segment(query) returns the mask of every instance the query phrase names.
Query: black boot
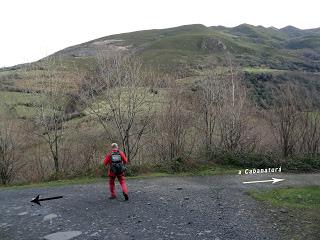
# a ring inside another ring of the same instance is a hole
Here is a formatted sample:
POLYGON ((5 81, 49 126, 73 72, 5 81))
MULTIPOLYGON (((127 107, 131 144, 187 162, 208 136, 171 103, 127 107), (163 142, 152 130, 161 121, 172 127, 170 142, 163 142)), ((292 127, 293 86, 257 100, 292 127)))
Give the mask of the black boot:
POLYGON ((130 200, 129 199, 129 197, 127 193, 123 192, 123 194, 125 198, 126 201, 130 200))

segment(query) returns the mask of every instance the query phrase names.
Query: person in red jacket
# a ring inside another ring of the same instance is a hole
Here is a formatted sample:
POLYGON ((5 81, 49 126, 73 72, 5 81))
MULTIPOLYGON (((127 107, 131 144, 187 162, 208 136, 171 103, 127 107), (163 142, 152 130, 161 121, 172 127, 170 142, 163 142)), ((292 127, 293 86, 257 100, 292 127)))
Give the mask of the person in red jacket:
POLYGON ((107 167, 109 165, 108 175, 109 177, 109 184, 111 195, 108 199, 114 199, 116 198, 115 185, 115 179, 118 178, 120 184, 126 201, 129 199, 127 187, 125 181, 124 173, 124 169, 120 170, 119 171, 117 169, 117 164, 119 164, 121 168, 122 163, 123 164, 127 164, 128 162, 127 158, 123 152, 119 150, 118 146, 115 142, 111 144, 112 149, 107 154, 104 161, 104 165, 107 167), (117 162, 117 158, 120 163, 118 162, 119 163, 114 164, 117 162), (117 173, 115 171, 119 172, 117 173))

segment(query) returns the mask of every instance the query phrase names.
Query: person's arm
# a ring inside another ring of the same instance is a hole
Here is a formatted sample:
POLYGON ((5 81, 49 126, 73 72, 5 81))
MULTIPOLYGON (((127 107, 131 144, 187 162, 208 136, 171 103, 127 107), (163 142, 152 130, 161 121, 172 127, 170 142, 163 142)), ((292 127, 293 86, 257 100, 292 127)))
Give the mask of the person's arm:
POLYGON ((125 156, 124 152, 120 151, 120 153, 123 163, 126 164, 128 163, 127 157, 125 156))
POLYGON ((106 166, 110 163, 111 159, 111 157, 110 153, 107 153, 107 154, 104 160, 104 165, 106 166))

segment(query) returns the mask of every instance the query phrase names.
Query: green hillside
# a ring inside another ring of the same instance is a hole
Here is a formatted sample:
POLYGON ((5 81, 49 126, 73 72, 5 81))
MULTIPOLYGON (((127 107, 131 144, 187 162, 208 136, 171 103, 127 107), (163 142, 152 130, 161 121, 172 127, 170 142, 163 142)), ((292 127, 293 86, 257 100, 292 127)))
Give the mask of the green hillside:
POLYGON ((281 29, 269 28, 265 28, 261 26, 252 26, 247 24, 243 24, 233 28, 217 27, 206 27, 202 25, 191 25, 168 29, 143 31, 114 35, 103 38, 98 40, 117 39, 124 40, 123 45, 130 46, 147 61, 154 63, 171 65, 173 63, 177 64, 186 63, 192 64, 197 63, 200 58, 203 64, 206 64, 205 58, 212 57, 218 60, 225 51, 221 51, 222 45, 237 59, 237 63, 242 66, 266 66, 277 69, 315 71, 319 70, 319 62, 312 61, 306 65, 304 63, 306 59, 301 52, 295 50, 307 49, 313 51, 314 55, 319 55, 318 43, 320 34, 309 30, 296 30, 296 36, 293 31, 288 31, 288 28, 281 29))
MULTIPOLYGON (((263 156, 275 162, 274 151, 282 158, 280 149, 264 116, 264 112, 274 108, 273 101, 277 90, 288 83, 295 85, 305 96, 311 97, 308 111, 317 117, 320 106, 320 29, 301 30, 291 26, 281 29, 243 24, 233 28, 218 26, 209 27, 198 24, 165 29, 158 29, 139 31, 108 36, 66 48, 38 61, 0 69, 0 117, 6 125, 9 118, 10 128, 23 137, 20 144, 21 155, 26 156, 30 165, 23 167, 30 170, 21 172, 18 181, 40 181, 60 178, 57 158, 66 177, 84 176, 100 176, 104 169, 100 163, 108 142, 127 142, 127 146, 136 147, 137 158, 128 173, 147 172, 155 167, 162 171, 182 171, 198 168, 187 149, 196 149, 197 154, 204 151, 207 155, 202 157, 207 161, 212 158, 219 163, 243 166, 245 158, 250 167, 267 166, 263 156), (215 108, 216 101, 222 101, 220 117, 214 116, 209 119, 220 122, 215 129, 205 128, 203 120, 199 129, 199 115, 213 110, 202 109, 206 103, 215 108), (221 131, 235 126, 239 126, 239 131, 242 135, 237 145, 229 144, 229 138, 222 139, 221 131), (227 112, 235 104, 239 104, 240 114, 239 124, 228 125, 231 114, 227 112), (231 106, 231 73, 236 73, 236 85, 236 98, 231 106), (219 149, 230 151, 249 151, 247 155, 220 155, 219 149), (209 86, 212 91, 216 91, 211 97, 221 94, 217 99, 207 99, 203 92, 209 86), (109 61, 111 57, 120 53, 126 54, 137 58, 116 59, 109 61), (167 145, 171 148, 170 160, 164 150, 167 145), (219 150, 215 156, 210 150, 214 145, 219 150), (258 148, 254 154, 250 152, 256 142, 258 148), (141 141, 146 148, 130 141, 141 141), (137 112, 132 113, 128 110, 138 106, 137 112), (111 110, 116 104, 122 111, 111 110), (128 122, 128 126, 120 126, 120 124, 128 122), (203 149, 204 143, 211 148, 203 149), (146 125, 148 130, 142 135, 146 125), (127 137, 120 140, 119 135, 127 137), (137 119, 128 119, 133 115, 137 119), (231 63, 234 71, 230 71, 231 63), (151 148, 152 156, 148 155, 151 148), (115 114, 120 114, 117 120, 115 114), (163 166, 164 161, 170 161, 163 166)), ((295 169, 300 164, 300 172, 319 168, 318 162, 313 159, 320 155, 307 155, 307 146, 299 143, 302 147, 296 150, 301 158, 295 166, 292 162, 286 162, 288 169, 295 169)))
MULTIPOLYGON (((165 29, 158 29, 139 31, 108 36, 64 49, 54 54, 59 60, 52 62, 50 66, 42 60, 33 63, 18 65, 13 67, 0 69, 0 80, 1 102, 12 108, 16 108, 18 115, 25 116, 25 108, 31 108, 28 104, 29 98, 24 98, 32 88, 40 91, 39 82, 55 79, 59 83, 68 85, 71 79, 76 78, 78 74, 94 68, 96 61, 96 57, 100 51, 105 51, 109 54, 115 51, 125 51, 137 55, 148 65, 153 66, 178 78, 188 77, 192 79, 202 74, 205 69, 211 66, 226 66, 228 61, 226 55, 231 56, 234 65, 243 71, 245 78, 258 102, 266 102, 270 96, 269 91, 285 82, 290 81, 305 89, 312 91, 312 95, 316 96, 319 89, 318 73, 320 69, 320 29, 303 30, 290 26, 281 29, 243 24, 233 28, 229 28, 221 26, 207 27, 200 24, 195 24, 165 29), (49 69, 56 72, 54 78, 46 76, 49 69), (20 99, 26 99, 24 103, 20 99)), ((72 86, 67 87, 72 91, 72 86)))
POLYGON ((53 55, 60 56, 64 59, 74 59, 76 65, 86 61, 86 58, 91 58, 96 56, 98 50, 105 50, 105 46, 117 48, 125 47, 129 51, 141 56, 145 61, 154 64, 159 64, 165 66, 171 66, 170 71, 175 66, 183 64, 199 64, 199 60, 204 65, 215 60, 222 64, 221 57, 223 57, 226 51, 230 52, 235 58, 238 65, 243 66, 267 67, 276 69, 293 70, 314 71, 319 71, 320 67, 319 62, 315 56, 319 56, 320 52, 319 46, 320 33, 319 29, 303 30, 289 26, 282 29, 277 29, 272 27, 268 28, 243 24, 233 28, 221 27, 208 27, 198 24, 165 29, 154 29, 113 35, 97 39, 81 44, 64 49, 53 55), (305 51, 308 51, 308 56, 312 55, 313 58, 306 57, 305 51))

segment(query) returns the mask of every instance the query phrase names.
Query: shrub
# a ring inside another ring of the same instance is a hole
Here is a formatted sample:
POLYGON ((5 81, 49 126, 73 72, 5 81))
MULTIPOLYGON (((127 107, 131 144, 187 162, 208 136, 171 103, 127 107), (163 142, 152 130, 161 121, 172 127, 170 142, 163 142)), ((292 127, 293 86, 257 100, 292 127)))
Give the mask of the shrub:
POLYGON ((279 164, 277 157, 271 154, 255 153, 238 153, 228 152, 220 151, 222 152, 213 153, 211 158, 217 163, 219 164, 226 165, 231 165, 241 167, 262 168, 270 167, 279 164))
POLYGON ((263 168, 276 167, 281 166, 284 171, 289 172, 305 172, 320 171, 320 155, 306 155, 290 157, 286 159, 280 159, 276 154, 270 153, 236 153, 220 151, 218 152, 212 153, 211 158, 213 160, 217 163, 223 165, 230 165, 239 167, 252 168, 263 168))
POLYGON ((285 162, 284 166, 284 170, 292 172, 303 172, 320 171, 320 156, 319 154, 317 155, 312 155, 296 156, 289 159, 285 162))

